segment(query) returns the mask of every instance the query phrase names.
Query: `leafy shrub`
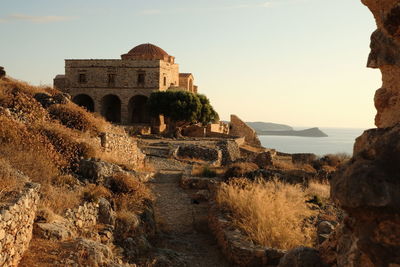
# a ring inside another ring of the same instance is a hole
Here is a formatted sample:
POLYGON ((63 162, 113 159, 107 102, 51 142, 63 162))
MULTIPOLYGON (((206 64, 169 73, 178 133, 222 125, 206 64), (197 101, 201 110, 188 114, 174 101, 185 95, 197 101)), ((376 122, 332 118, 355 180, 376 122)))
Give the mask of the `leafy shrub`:
POLYGON ((311 246, 314 239, 314 235, 315 229, 311 226, 305 224, 306 218, 312 215, 312 211, 307 207, 305 194, 300 186, 286 184, 278 181, 262 182, 250 182, 245 179, 234 179, 232 183, 224 184, 217 190, 216 201, 219 206, 230 213, 232 217, 234 225, 243 231, 251 240, 260 245, 282 249, 289 249, 300 245, 311 246))

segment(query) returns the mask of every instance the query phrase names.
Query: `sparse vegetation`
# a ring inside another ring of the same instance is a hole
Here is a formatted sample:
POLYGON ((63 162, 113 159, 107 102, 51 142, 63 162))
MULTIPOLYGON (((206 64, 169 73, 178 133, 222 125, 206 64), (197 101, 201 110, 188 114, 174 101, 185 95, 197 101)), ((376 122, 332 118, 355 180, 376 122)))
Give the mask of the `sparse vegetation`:
POLYGON ((258 170, 259 168, 255 163, 247 162, 240 162, 238 163, 234 163, 228 166, 228 168, 226 172, 225 173, 225 177, 226 179, 233 178, 244 177, 247 173, 258 170))
MULTIPOLYGON (((96 140, 100 131, 106 130, 112 133, 122 134, 123 130, 113 126, 71 102, 64 104, 54 104, 45 108, 33 97, 39 93, 54 96, 61 93, 51 88, 31 86, 25 83, 7 78, 0 80, 0 176, 0 187, 3 193, 14 190, 18 191, 23 184, 12 175, 9 166, 27 176, 32 181, 41 184, 41 206, 43 210, 48 209, 57 214, 63 214, 66 208, 72 208, 82 203, 82 199, 94 201, 101 197, 111 198, 118 195, 118 199, 123 199, 120 194, 133 193, 131 199, 139 206, 141 202, 140 197, 150 195, 139 193, 145 190, 140 182, 131 182, 125 177, 115 177, 114 186, 115 192, 111 192, 104 187, 88 184, 84 185, 77 180, 75 172, 81 159, 95 157, 102 159, 112 158, 113 163, 121 165, 127 164, 126 160, 119 155, 107 153, 96 140)), ((119 206, 128 206, 127 203, 119 206)))
POLYGON ((245 179, 234 179, 228 183, 221 186, 217 192, 216 200, 218 205, 231 215, 234 225, 246 234, 255 243, 265 246, 283 249, 289 249, 301 245, 312 246, 315 233, 314 227, 306 223, 307 218, 313 214, 306 204, 306 195, 300 186, 287 184, 277 181, 263 182, 265 181, 250 182, 245 179))

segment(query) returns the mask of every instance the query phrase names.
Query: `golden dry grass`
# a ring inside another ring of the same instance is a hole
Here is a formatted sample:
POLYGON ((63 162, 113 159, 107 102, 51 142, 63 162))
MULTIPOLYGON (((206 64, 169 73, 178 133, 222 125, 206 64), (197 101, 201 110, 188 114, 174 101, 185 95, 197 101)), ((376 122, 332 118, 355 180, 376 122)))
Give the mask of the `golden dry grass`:
POLYGON ((322 199, 324 200, 328 200, 330 197, 330 185, 328 181, 321 181, 323 182, 315 181, 311 181, 308 183, 308 187, 305 190, 306 195, 311 196, 317 196, 322 199))
POLYGON ((219 206, 230 213, 234 224, 240 229, 252 240, 256 243, 265 246, 283 249, 289 249, 300 245, 311 246, 314 239, 314 228, 305 223, 306 219, 314 213, 307 207, 305 194, 299 185, 291 185, 276 181, 265 182, 261 181, 255 182, 250 182, 244 179, 236 179, 227 184, 222 184, 217 192, 216 201, 219 206))
POLYGON ((93 202, 98 200, 100 198, 110 199, 112 196, 112 194, 109 189, 101 185, 98 185, 90 184, 86 186, 83 193, 83 197, 85 201, 93 202))
POLYGON ((103 118, 96 117, 89 113, 83 108, 71 103, 63 104, 52 105, 49 109, 49 113, 52 118, 57 120, 66 127, 84 132, 88 131, 93 134, 98 134, 96 133, 103 132, 107 128, 107 124, 103 118))
MULTIPOLYGON (((38 93, 46 93, 53 96, 61 92, 48 87, 35 87, 23 82, 7 78, 0 81, 0 159, 6 159, 12 168, 25 174, 32 181, 41 184, 42 210, 48 209, 57 214, 63 214, 66 208, 72 208, 82 203, 82 196, 86 191, 86 199, 96 200, 100 197, 113 198, 112 193, 107 188, 92 185, 82 186, 75 176, 80 159, 95 157, 121 165, 128 164, 125 158, 115 153, 106 153, 99 141, 99 132, 105 131, 115 134, 125 134, 124 130, 110 124, 101 118, 72 103, 53 105, 46 109, 33 97, 38 93)), ((118 196, 118 202, 121 210, 126 210, 132 207, 136 209, 140 208, 143 198, 151 196, 145 185, 125 177, 116 176, 114 185, 116 189, 115 195, 118 196)), ((4 164, 0 161, 0 190, 10 190, 18 185, 9 174, 4 164)))

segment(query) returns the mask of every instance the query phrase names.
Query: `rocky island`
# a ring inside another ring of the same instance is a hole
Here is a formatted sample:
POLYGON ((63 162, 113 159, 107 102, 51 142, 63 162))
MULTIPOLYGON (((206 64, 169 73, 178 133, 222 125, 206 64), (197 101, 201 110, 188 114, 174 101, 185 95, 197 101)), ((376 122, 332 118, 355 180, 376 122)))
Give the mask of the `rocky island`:
POLYGON ((328 135, 316 127, 302 130, 295 130, 290 126, 282 124, 279 124, 267 122, 246 122, 246 125, 247 124, 255 130, 258 135, 265 135, 288 136, 311 137, 328 137, 328 135))

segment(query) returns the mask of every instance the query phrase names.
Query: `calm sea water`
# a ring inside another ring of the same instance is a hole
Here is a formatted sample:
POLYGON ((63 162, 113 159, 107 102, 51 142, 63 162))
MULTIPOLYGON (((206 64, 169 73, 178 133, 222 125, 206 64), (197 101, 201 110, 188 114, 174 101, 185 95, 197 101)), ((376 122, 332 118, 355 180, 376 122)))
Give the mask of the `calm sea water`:
POLYGON ((353 146, 356 138, 362 134, 365 129, 334 128, 319 128, 329 136, 327 137, 318 138, 306 137, 282 136, 259 136, 261 142, 264 147, 276 149, 278 151, 289 153, 313 153, 319 155, 323 155, 331 153, 347 153, 351 155, 353 151, 353 146))

